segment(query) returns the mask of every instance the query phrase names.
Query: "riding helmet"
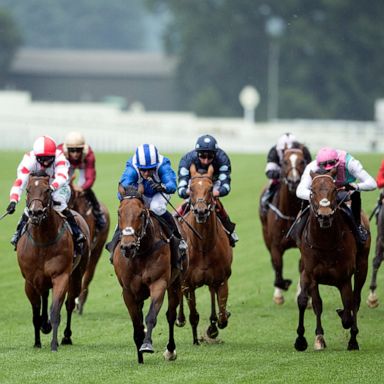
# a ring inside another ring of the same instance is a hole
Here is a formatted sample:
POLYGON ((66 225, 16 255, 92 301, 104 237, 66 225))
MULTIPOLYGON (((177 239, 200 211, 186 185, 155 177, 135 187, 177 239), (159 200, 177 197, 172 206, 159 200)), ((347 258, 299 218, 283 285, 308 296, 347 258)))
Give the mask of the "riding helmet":
POLYGON ((36 139, 33 145, 33 151, 36 157, 37 156, 55 156, 56 150, 56 144, 53 138, 52 138, 48 136, 41 136, 36 139))
POLYGON ((207 134, 198 138, 195 146, 195 150, 198 152, 216 152, 218 148, 217 142, 215 138, 212 136, 207 134))
POLYGON ((73 132, 68 133, 65 139, 64 143, 67 148, 84 148, 85 144, 85 139, 83 135, 79 132, 75 131, 71 131, 73 132))
POLYGON ((137 168, 142 169, 147 169, 156 168, 159 163, 159 154, 157 148, 152 144, 144 144, 137 147, 134 157, 133 162, 137 168))

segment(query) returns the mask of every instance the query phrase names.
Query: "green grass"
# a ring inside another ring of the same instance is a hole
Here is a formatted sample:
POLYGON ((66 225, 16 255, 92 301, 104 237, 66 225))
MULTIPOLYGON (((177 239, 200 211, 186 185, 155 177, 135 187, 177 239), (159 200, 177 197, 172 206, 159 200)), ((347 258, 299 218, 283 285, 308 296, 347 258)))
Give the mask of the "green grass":
MULTIPOLYGON (((83 316, 73 316, 73 346, 60 346, 58 354, 50 352, 50 336, 42 335, 42 350, 35 350, 30 305, 23 291, 24 281, 20 273, 15 255, 9 241, 21 214, 24 202, 18 207, 15 215, 4 218, 0 223, 0 383, 148 383, 321 383, 364 383, 381 382, 382 347, 384 339, 382 328, 384 305, 374 310, 368 309, 365 303, 368 292, 368 283, 364 287, 359 320, 359 335, 360 351, 350 352, 346 350, 349 332, 344 330, 335 310, 342 305, 337 290, 331 287, 320 287, 324 303, 323 320, 327 349, 319 353, 313 350, 315 318, 312 312, 306 313, 306 336, 309 344, 308 351, 298 353, 293 346, 296 335, 298 312, 295 301, 295 288, 297 281, 298 250, 291 250, 285 254, 285 277, 294 279, 292 287, 286 294, 286 303, 279 308, 272 303, 273 274, 269 256, 262 241, 261 230, 257 212, 259 194, 266 181, 264 174, 265 155, 232 155, 233 171, 232 193, 222 201, 236 223, 240 241, 234 250, 233 274, 231 278, 228 307, 232 314, 228 328, 219 332, 222 344, 193 346, 190 325, 175 330, 178 358, 175 362, 165 362, 162 356, 167 340, 167 324, 163 305, 153 337, 156 352, 152 355, 145 355, 145 365, 139 366, 136 361, 136 353, 132 337, 132 326, 121 295, 121 290, 108 259, 108 254, 104 252, 97 268, 83 316)), ((117 201, 116 196, 117 183, 125 164, 126 154, 101 154, 97 158, 98 177, 95 188, 98 197, 107 204, 111 212, 113 229, 116 222, 117 201)), ((0 162, 7 165, 1 170, 0 213, 8 206, 8 193, 15 176, 15 170, 22 153, 0 152, 0 162)), ((199 288, 196 302, 200 313, 199 333, 203 332, 208 324, 209 310, 208 288, 199 288)), ((375 176, 381 160, 380 155, 359 155, 368 172, 375 176)), ((378 192, 363 193, 363 207, 369 214, 375 206, 378 192)), ((384 297, 384 283, 380 272, 378 294, 384 297)), ((59 333, 61 338, 64 327, 65 313, 63 308, 59 333)), ((175 167, 179 157, 175 155, 170 157, 175 167)), ((172 202, 177 205, 180 201, 175 197, 172 202)), ((376 230, 373 225, 372 232, 375 239, 376 230)), ((370 262, 373 256, 372 247, 370 262)))

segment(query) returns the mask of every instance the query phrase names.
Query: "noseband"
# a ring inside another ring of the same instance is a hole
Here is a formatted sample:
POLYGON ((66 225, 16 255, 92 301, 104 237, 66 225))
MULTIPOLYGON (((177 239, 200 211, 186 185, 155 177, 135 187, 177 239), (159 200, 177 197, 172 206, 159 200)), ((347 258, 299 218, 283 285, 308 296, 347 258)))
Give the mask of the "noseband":
MULTIPOLYGON (((191 210, 195 216, 197 223, 202 223, 206 222, 211 213, 215 208, 215 202, 213 198, 212 193, 210 193, 210 200, 208 201, 203 198, 199 198, 194 202, 190 201, 190 206, 191 210)), ((202 175, 203 176, 195 176, 190 179, 193 180, 198 178, 201 179, 207 179, 211 180, 210 176, 206 176, 202 175)))
POLYGON ((51 195, 49 192, 49 197, 48 201, 45 206, 43 199, 35 198, 31 199, 27 205, 28 213, 28 217, 29 215, 32 224, 36 225, 40 225, 42 221, 44 221, 48 216, 49 211, 47 210, 51 207, 52 201, 51 195), (44 207, 40 210, 34 211, 33 208, 33 203, 37 201, 41 203, 42 207, 44 207))

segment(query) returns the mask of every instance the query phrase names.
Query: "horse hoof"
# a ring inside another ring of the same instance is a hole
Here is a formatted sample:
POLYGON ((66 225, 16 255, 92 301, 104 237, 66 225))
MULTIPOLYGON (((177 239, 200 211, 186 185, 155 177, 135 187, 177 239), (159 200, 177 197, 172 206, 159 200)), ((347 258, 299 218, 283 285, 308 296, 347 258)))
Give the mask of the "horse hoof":
POLYGON ((346 349, 351 350, 359 350, 359 346, 357 342, 358 341, 349 341, 348 346, 348 348, 346 349))
POLYGON ((178 320, 180 319, 176 320, 175 324, 177 327, 181 327, 180 328, 185 326, 186 322, 185 320, 178 320))
POLYGON ((284 301, 284 296, 274 296, 273 299, 274 303, 278 305, 280 305, 284 304, 285 300, 284 301))
POLYGON ((305 337, 298 337, 295 342, 294 346, 297 351, 305 351, 307 349, 308 345, 306 340, 305 337))
POLYGON ((72 345, 72 341, 71 338, 65 337, 64 336, 61 342, 62 345, 72 345))
POLYGON ((369 308, 377 308, 379 304, 379 302, 376 293, 372 292, 371 291, 366 302, 369 308))
POLYGON ((149 343, 143 343, 139 350, 140 352, 147 353, 154 353, 154 350, 151 344, 149 343))
POLYGON ((213 339, 217 338, 217 337, 219 333, 219 332, 216 326, 214 325, 210 325, 207 330, 207 332, 206 332, 208 337, 213 339))
POLYGON ((52 326, 50 322, 43 324, 40 329, 43 334, 49 334, 52 330, 52 326))
POLYGON ((170 352, 167 348, 163 354, 164 358, 164 359, 168 361, 172 361, 176 360, 177 356, 176 352, 176 348, 173 352, 170 352))
POLYGON ((34 348, 42 349, 40 348, 42 347, 40 341, 39 343, 35 343, 34 346, 34 348))
POLYGON ((326 345, 323 335, 317 335, 315 339, 314 345, 314 349, 318 351, 318 350, 322 350, 325 349, 326 345))

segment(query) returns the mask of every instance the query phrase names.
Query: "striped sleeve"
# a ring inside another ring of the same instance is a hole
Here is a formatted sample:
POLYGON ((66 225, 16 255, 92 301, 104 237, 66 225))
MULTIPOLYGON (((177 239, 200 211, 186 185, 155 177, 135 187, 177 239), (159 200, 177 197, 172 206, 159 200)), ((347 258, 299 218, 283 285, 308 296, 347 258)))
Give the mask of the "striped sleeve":
POLYGON ((26 153, 24 156, 17 169, 17 177, 12 186, 10 192, 10 201, 19 202, 22 194, 26 186, 33 164, 33 162, 29 153, 26 153))
POLYGON ((58 189, 69 182, 69 163, 64 154, 62 151, 57 151, 55 161, 55 174, 54 179, 51 184, 54 190, 58 189))

